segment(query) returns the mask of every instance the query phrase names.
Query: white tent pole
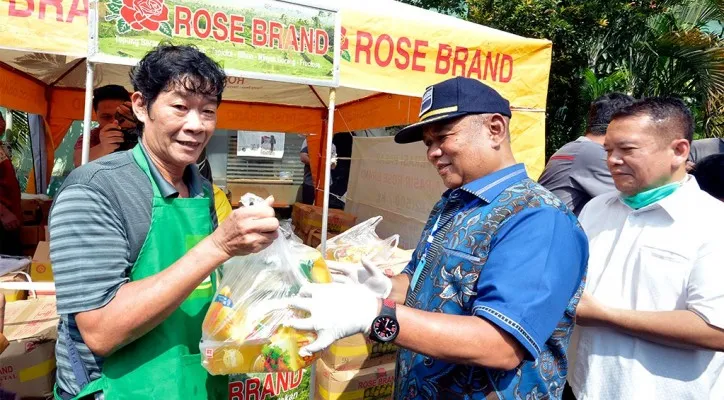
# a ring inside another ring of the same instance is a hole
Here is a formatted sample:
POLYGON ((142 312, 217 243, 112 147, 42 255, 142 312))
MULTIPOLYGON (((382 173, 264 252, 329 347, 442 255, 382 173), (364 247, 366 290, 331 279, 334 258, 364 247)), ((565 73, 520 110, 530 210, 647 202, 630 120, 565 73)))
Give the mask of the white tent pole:
POLYGON ((84 111, 84 116, 82 148, 82 165, 86 164, 89 160, 90 142, 90 129, 92 117, 92 103, 93 93, 94 71, 94 64, 86 59, 86 83, 84 111))
POLYGON ((322 254, 326 254, 327 228, 328 224, 329 204, 330 197, 331 165, 334 120, 336 93, 336 89, 331 87, 329 94, 329 100, 327 124, 327 133, 324 182, 324 188, 323 209, 321 235, 321 242, 322 254))

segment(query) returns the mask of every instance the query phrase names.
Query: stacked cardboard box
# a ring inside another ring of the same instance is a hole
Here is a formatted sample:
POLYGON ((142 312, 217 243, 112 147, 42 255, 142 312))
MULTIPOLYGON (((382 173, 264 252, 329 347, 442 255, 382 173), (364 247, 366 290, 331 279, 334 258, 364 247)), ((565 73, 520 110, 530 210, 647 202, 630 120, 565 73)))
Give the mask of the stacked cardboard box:
POLYGON ((23 247, 23 254, 27 256, 32 256, 38 243, 42 241, 47 241, 47 225, 52 201, 45 196, 31 195, 25 195, 21 200, 21 207, 23 219, 23 225, 20 231, 20 240, 23 247))
POLYGON ((329 367, 325 362, 320 360, 316 365, 316 383, 315 400, 380 400, 393 398, 395 375, 395 362, 387 363, 363 369, 339 371, 329 367))
POLYGON ((336 342, 321 354, 321 357, 316 366, 316 398, 326 400, 343 400, 384 399, 391 398, 396 358, 397 347, 392 344, 383 344, 372 341, 365 335, 357 334, 336 342))
POLYGON ((57 334, 58 317, 56 313, 55 297, 45 297, 40 299, 11 302, 6 304, 4 334, 10 344, 0 355, 0 393, 27 398, 52 398, 55 366, 55 355, 54 351, 57 334))
MULTIPOLYGON (((322 207, 313 206, 300 203, 295 203, 292 212, 292 222, 295 227, 306 236, 312 229, 321 229, 322 225, 322 207)), ((354 215, 335 209, 329 209, 328 218, 328 231, 336 233, 344 232, 356 224, 356 218, 354 215)))
POLYGON ((49 242, 42 241, 37 244, 36 250, 33 256, 31 266, 30 273, 31 279, 35 282, 53 282, 53 276, 51 263, 49 255, 49 242))
POLYGON ((337 341, 333 344, 321 354, 321 358, 328 367, 338 371, 359 370, 395 361, 397 349, 395 345, 390 343, 384 344, 373 341, 363 334, 357 334, 337 341))

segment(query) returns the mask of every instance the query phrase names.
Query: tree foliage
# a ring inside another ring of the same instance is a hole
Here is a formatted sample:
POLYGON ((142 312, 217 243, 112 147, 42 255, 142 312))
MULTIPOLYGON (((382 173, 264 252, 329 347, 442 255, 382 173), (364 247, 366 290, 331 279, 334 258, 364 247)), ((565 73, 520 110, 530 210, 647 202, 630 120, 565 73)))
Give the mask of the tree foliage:
POLYGON ((717 30, 710 29, 711 21, 724 21, 724 0, 470 0, 464 1, 402 0, 411 4, 463 17, 473 22, 527 37, 549 39, 554 43, 548 96, 546 148, 549 155, 562 145, 583 133, 588 105, 592 99, 612 91, 622 91, 636 96, 673 95, 683 98, 689 105, 697 118, 697 134, 701 136, 724 136, 724 69, 723 30, 720 23, 717 30))

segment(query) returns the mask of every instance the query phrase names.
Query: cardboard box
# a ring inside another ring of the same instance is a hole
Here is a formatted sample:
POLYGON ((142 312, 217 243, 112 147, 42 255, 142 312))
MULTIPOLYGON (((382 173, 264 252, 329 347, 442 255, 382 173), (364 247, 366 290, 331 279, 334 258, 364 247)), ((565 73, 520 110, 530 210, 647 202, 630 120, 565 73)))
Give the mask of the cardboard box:
POLYGON ((389 363, 366 369, 346 371, 335 371, 320 360, 316 365, 316 382, 317 388, 315 395, 315 400, 377 400, 393 398, 395 375, 395 363, 389 363))
POLYGON ((47 225, 51 207, 53 201, 44 195, 33 195, 23 194, 23 198, 21 200, 21 207, 23 218, 23 223, 26 225, 47 225))
POLYGON ((48 223, 50 212, 52 205, 52 200, 48 199, 44 199, 46 200, 39 200, 40 210, 41 214, 41 218, 40 225, 44 226, 48 225, 48 223))
POLYGON ((42 239, 41 233, 44 235, 42 232, 42 227, 37 225, 23 225, 20 230, 20 239, 21 245, 25 248, 34 248, 42 239))
POLYGON ((21 198, 21 209, 23 218, 22 219, 24 224, 29 225, 36 225, 40 223, 42 219, 42 212, 39 200, 33 198, 29 199, 25 198, 21 198))
POLYGON ((49 230, 47 225, 45 225, 42 227, 44 234, 44 241, 48 242, 50 241, 50 237, 49 230))
POLYGON ((48 297, 39 299, 13 302, 6 305, 5 325, 4 334, 9 342, 9 346, 0 356, 0 389, 6 392, 11 392, 21 397, 47 397, 52 395, 55 373, 55 355, 54 350, 57 337, 57 329, 58 319, 55 298, 48 297))
MULTIPOLYGON (((316 248, 321 244, 321 229, 311 229, 307 234, 304 239, 304 243, 308 246, 316 248)), ((328 240, 336 236, 338 233, 328 231, 327 236, 327 240, 328 240)))
MULTIPOLYGON (((321 230, 322 224, 322 207, 313 206, 300 203, 295 203, 292 212, 292 224, 306 234, 311 230, 316 228, 321 230)), ((345 231, 355 225, 357 218, 353 215, 337 209, 329 209, 328 220, 328 231, 340 233, 345 231)))
POLYGON ((37 247, 32 260, 30 275, 33 282, 53 282, 53 277, 51 263, 49 255, 49 242, 43 241, 38 243, 37 247))
MULTIPOLYGON (((0 293, 4 294, 7 302, 11 302, 23 300, 27 299, 27 290, 22 290, 0 289, 0 293)), ((0 282, 27 282, 27 278, 24 274, 15 272, 17 273, 10 273, 0 277, 0 282)), ((22 271, 26 273, 28 271, 22 271)))
POLYGON ((321 359, 331 368, 339 371, 363 369, 379 365, 385 363, 395 362, 396 358, 397 348, 394 344, 388 343, 384 344, 375 342, 370 339, 364 334, 357 334, 337 341, 321 353, 321 359))

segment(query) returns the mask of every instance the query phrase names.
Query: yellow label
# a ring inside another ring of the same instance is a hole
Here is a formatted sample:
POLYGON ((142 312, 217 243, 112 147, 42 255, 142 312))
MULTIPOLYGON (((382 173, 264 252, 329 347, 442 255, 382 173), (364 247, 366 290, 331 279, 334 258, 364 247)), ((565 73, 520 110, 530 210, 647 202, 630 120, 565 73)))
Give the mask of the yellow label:
POLYGON ((39 364, 20 370, 18 375, 20 382, 24 382, 31 381, 35 379, 40 378, 49 374, 54 370, 56 366, 56 362, 54 358, 53 358, 39 364))

